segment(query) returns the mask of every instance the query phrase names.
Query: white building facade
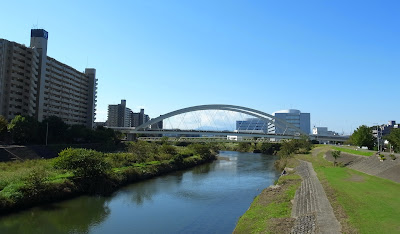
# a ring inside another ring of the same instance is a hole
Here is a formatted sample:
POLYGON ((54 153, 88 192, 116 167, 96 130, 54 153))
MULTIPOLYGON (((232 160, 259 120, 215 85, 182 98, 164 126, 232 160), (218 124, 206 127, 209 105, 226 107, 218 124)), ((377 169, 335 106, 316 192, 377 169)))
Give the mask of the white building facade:
POLYGON ((25 115, 34 116, 39 122, 50 116, 56 116, 61 118, 65 123, 70 124, 84 125, 92 129, 95 118, 97 87, 96 70, 92 68, 87 68, 84 72, 80 72, 71 67, 52 58, 47 56, 47 50, 48 32, 42 29, 32 29, 30 47, 3 39, 0 39, 0 114, 9 120, 13 119, 16 115, 25 115))

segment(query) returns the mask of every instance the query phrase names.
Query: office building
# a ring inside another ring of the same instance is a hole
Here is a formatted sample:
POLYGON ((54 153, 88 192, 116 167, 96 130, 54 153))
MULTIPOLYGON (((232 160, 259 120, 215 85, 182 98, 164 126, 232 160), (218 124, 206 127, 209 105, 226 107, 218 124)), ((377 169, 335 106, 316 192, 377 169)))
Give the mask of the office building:
POLYGON ((31 29, 31 38, 30 47, 3 39, 0 39, 0 114, 9 120, 13 119, 16 115, 25 115, 34 116, 39 122, 50 116, 55 116, 60 117, 66 124, 77 124, 86 126, 92 128, 95 120, 97 80, 96 77, 96 70, 92 68, 87 68, 84 72, 80 72, 75 69, 48 56, 47 52, 48 32, 42 29, 31 29))
MULTIPOLYGON (((291 109, 287 109, 289 110, 283 110, 275 112, 272 114, 277 118, 279 118, 301 129, 304 133, 309 134, 310 134, 310 113, 303 113, 302 114, 300 110, 291 109)), ((281 134, 288 133, 290 132, 287 132, 292 130, 290 129, 284 129, 282 128, 278 125, 277 125, 273 127, 275 128, 269 128, 269 133, 281 134)))

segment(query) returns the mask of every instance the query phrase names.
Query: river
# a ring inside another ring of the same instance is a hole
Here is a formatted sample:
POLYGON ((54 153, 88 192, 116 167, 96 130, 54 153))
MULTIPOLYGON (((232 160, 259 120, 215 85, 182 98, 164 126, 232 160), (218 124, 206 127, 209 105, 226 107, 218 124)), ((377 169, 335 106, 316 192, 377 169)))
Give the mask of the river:
POLYGON ((0 217, 0 233, 120 233, 232 233, 239 218, 248 208, 255 197, 265 188, 273 184, 280 174, 272 166, 277 157, 259 154, 221 151, 219 160, 187 170, 173 173, 127 186, 119 190, 109 197, 99 197, 83 196, 70 200, 34 208, 8 216, 0 217))

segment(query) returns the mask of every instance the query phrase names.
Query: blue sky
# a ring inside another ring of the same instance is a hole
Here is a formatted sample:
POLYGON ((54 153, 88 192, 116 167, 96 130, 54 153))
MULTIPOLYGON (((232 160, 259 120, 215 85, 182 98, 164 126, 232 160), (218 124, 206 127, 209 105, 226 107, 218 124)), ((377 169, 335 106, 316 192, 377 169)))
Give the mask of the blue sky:
POLYGON ((121 99, 126 99, 128 107, 136 111, 142 106, 152 118, 183 107, 205 104, 231 104, 249 107, 270 113, 282 109, 292 108, 311 113, 311 125, 326 126, 335 131, 349 133, 362 124, 386 123, 389 119, 400 121, 400 110, 398 106, 400 78, 400 1, 197 1, 79 1, 7 1, 2 3, 3 12, 0 16, 0 38, 29 45, 31 28, 43 28, 49 32, 48 55, 81 71, 88 67, 96 68, 99 81, 97 121, 106 121, 107 104, 118 104, 121 99))

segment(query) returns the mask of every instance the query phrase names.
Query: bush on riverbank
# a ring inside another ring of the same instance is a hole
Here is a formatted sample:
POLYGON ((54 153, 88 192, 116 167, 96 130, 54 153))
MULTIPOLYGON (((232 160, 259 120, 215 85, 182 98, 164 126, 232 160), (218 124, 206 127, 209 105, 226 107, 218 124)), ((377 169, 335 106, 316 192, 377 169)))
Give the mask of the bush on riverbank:
POLYGON ((312 144, 310 140, 306 137, 302 137, 301 139, 293 139, 285 141, 281 144, 280 150, 276 154, 281 158, 275 162, 275 166, 277 170, 283 170, 287 165, 290 161, 294 154, 307 154, 312 148, 312 144))
POLYGON ((59 155, 54 161, 54 167, 57 169, 62 169, 71 171, 76 177, 87 178, 101 177, 106 175, 111 168, 111 166, 105 159, 102 153, 94 150, 82 149, 83 148, 78 149, 68 148, 59 153, 59 155))
POLYGON ((218 150, 218 146, 207 144, 192 144, 188 147, 166 146, 153 143, 134 142, 129 145, 128 152, 120 153, 103 153, 92 150, 82 149, 67 149, 61 152, 59 157, 54 159, 45 159, 0 163, 0 214, 29 207, 37 204, 60 200, 83 194, 108 194, 124 184, 130 183, 174 171, 195 166, 215 159, 218 150))

